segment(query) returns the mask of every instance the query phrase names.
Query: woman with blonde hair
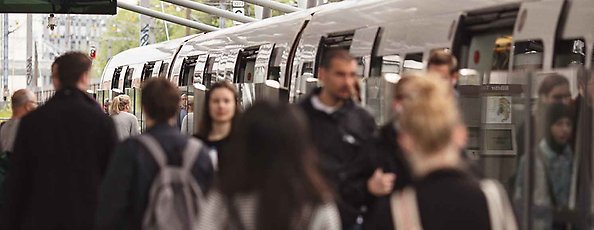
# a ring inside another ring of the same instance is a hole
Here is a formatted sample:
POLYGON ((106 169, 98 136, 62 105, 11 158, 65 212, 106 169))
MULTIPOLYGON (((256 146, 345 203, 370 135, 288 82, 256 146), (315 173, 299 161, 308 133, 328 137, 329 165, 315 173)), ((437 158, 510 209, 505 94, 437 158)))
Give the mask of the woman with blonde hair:
POLYGON ((131 98, 127 95, 119 95, 113 99, 110 109, 110 115, 114 122, 117 132, 119 140, 122 141, 131 136, 139 135, 140 133, 137 117, 129 112, 130 110, 130 104, 131 98))
POLYGON ((465 167, 460 152, 466 141, 466 129, 461 119, 455 98, 450 86, 445 81, 430 77, 412 77, 407 84, 411 92, 402 101, 403 110, 400 119, 400 133, 398 140, 411 167, 413 176, 413 183, 402 190, 393 194, 391 198, 391 206, 394 226, 398 229, 517 229, 516 224, 510 204, 505 192, 497 182, 489 180, 480 180, 473 176, 465 167))

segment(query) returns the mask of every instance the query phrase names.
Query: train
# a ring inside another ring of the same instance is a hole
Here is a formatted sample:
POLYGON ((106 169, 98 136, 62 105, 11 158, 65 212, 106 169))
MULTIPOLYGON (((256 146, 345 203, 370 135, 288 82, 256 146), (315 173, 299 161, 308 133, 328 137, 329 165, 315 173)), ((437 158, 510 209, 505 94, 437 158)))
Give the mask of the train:
MULTIPOLYGON (((235 84, 239 92, 241 105, 247 107, 255 101, 264 99, 296 103, 317 86, 317 71, 320 59, 326 50, 336 48, 347 49, 357 59, 360 78, 362 104, 380 124, 390 121, 391 86, 407 71, 423 71, 431 51, 448 49, 459 58, 460 76, 459 85, 509 84, 515 81, 512 73, 524 69, 529 69, 544 72, 558 70, 570 75, 576 72, 571 68, 591 68, 593 59, 594 29, 589 23, 594 19, 594 1, 590 0, 457 0, 453 1, 435 0, 352 0, 328 4, 288 14, 207 33, 202 33, 164 42, 126 50, 112 57, 105 66, 98 88, 93 91, 100 105, 119 94, 128 94, 133 98, 132 111, 143 124, 144 120, 140 103, 141 85, 144 80, 154 77, 166 78, 179 86, 184 94, 195 96, 195 112, 200 114, 204 100, 204 94, 213 82, 227 80, 235 84)), ((485 115, 472 112, 477 109, 470 106, 462 109, 469 117, 480 116, 472 121, 467 121, 472 135, 481 136, 485 115)), ((41 100, 47 99, 52 93, 46 90, 38 94, 41 100)), ((511 141, 512 145, 505 153, 513 156, 517 143, 511 141)), ((514 116, 513 124, 522 124, 521 116, 514 116)), ((492 128, 508 130, 513 128, 504 125, 492 128)), ((472 98, 463 103, 475 103, 472 98)))

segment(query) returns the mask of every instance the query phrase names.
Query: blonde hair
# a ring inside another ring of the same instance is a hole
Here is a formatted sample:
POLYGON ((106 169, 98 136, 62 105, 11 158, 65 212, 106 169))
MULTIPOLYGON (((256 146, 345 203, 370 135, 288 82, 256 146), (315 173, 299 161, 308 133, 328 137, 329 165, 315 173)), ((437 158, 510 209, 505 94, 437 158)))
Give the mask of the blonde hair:
POLYGON ((115 97, 112 102, 111 104, 110 111, 110 115, 116 115, 123 111, 127 109, 129 109, 130 103, 131 98, 127 95, 120 95, 116 97, 115 97))
POLYGON ((417 148, 424 153, 433 153, 440 150, 449 145, 454 128, 461 123, 460 116, 451 86, 445 81, 435 76, 423 76, 419 77, 410 77, 406 82, 410 90, 408 99, 403 103, 404 109, 400 119, 401 130, 411 136, 414 141, 417 148))

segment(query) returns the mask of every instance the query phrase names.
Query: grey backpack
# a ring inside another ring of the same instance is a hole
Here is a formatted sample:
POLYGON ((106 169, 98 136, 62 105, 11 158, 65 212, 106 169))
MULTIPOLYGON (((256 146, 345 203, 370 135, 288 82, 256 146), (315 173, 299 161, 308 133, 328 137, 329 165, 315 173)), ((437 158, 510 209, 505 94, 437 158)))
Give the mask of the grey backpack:
POLYGON ((155 178, 151 187, 149 195, 149 202, 144 215, 142 226, 142 230, 160 230, 164 229, 179 230, 190 230, 195 222, 197 222, 199 206, 203 198, 203 193, 191 173, 191 169, 197 158, 202 145, 200 141, 193 139, 189 139, 185 149, 182 154, 182 166, 167 165, 167 158, 163 150, 157 141, 151 135, 142 135, 137 138, 149 151, 157 163, 160 169, 155 178))

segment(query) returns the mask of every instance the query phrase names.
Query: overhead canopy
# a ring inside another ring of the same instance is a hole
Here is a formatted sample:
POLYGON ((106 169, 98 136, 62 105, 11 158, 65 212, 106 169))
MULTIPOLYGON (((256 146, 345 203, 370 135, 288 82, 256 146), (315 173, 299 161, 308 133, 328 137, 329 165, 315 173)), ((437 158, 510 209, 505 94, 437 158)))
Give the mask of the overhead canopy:
POLYGON ((77 14, 116 14, 116 6, 117 8, 116 0, 0 0, 0 13, 36 13, 77 14))

